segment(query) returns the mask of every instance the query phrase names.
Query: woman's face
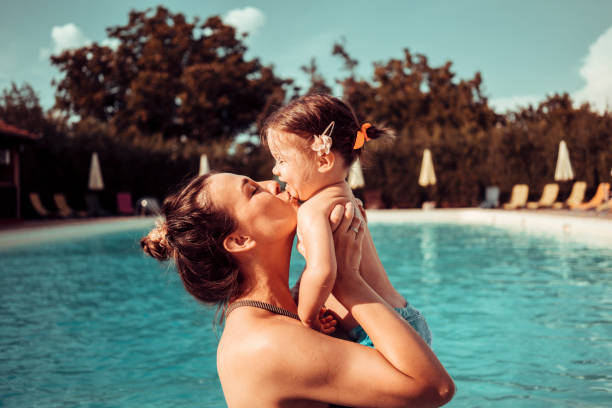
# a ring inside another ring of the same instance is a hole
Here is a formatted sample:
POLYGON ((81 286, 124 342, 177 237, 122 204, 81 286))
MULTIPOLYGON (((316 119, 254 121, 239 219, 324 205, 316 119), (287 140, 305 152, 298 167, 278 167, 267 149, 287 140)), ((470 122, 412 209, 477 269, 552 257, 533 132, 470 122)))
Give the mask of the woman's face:
POLYGON ((238 222, 238 231, 251 236, 260 241, 268 239, 277 240, 293 234, 296 228, 296 213, 297 207, 290 200, 289 194, 280 190, 276 182, 266 182, 258 183, 247 177, 228 173, 221 173, 210 176, 207 191, 207 195, 213 199, 213 204, 220 209, 225 209, 238 222))

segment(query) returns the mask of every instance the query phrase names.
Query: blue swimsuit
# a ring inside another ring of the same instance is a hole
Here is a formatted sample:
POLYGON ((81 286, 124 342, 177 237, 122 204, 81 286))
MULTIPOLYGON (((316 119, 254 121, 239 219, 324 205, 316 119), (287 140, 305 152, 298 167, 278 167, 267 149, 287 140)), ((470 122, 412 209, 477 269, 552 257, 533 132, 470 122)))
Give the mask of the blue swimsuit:
MULTIPOLYGON (((414 308, 406 301, 406 306, 402 308, 394 308, 417 332, 427 344, 431 346, 431 341, 432 337, 431 332, 424 317, 418 310, 414 308)), ((349 332, 349 337, 354 341, 363 345, 374 348, 372 341, 368 335, 361 326, 357 326, 349 332)))

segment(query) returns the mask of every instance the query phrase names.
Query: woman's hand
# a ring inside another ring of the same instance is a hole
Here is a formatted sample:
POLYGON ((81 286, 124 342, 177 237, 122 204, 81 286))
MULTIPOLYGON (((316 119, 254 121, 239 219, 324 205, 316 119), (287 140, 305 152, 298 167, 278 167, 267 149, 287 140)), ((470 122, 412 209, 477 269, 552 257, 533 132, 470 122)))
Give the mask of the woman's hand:
POLYGON ((355 216, 355 209, 352 203, 348 202, 345 206, 336 206, 332 211, 330 218, 333 232, 337 266, 337 283, 348 278, 359 277, 359 268, 361 260, 362 250, 362 243, 365 229, 360 218, 355 216))

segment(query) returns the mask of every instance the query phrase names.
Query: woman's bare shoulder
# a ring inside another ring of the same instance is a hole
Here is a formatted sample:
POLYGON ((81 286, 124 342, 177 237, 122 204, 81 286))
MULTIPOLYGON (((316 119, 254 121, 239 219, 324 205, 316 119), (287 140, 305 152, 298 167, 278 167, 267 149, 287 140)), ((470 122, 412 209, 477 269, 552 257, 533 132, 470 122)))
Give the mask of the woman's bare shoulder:
POLYGON ((294 377, 306 360, 302 354, 309 354, 313 348, 313 344, 308 341, 314 331, 305 327, 298 321, 281 316, 272 315, 267 317, 240 316, 227 324, 219 343, 217 354, 217 368, 224 392, 228 398, 239 398, 246 393, 258 396, 262 406, 268 406, 263 401, 279 401, 296 398, 296 393, 294 377))
POLYGON ((279 349, 292 342, 299 341, 306 329, 299 321, 283 316, 272 315, 264 311, 237 310, 233 312, 232 320, 227 322, 218 347, 217 358, 220 370, 227 367, 233 367, 233 369, 247 368, 251 369, 263 369, 267 366, 261 361, 273 363, 279 353, 279 349), (257 362, 256 368, 251 364, 257 362))

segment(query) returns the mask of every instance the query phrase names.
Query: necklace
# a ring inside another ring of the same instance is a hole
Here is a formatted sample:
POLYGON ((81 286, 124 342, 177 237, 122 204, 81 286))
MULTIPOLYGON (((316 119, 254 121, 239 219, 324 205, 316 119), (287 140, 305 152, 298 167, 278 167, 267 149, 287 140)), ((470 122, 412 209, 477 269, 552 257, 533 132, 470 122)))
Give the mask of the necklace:
POLYGON ((274 305, 268 303, 252 300, 243 300, 232 303, 227 309, 226 312, 226 319, 231 312, 237 308, 246 306, 260 308, 276 314, 282 315, 298 320, 300 320, 298 315, 289 311, 274 305))

